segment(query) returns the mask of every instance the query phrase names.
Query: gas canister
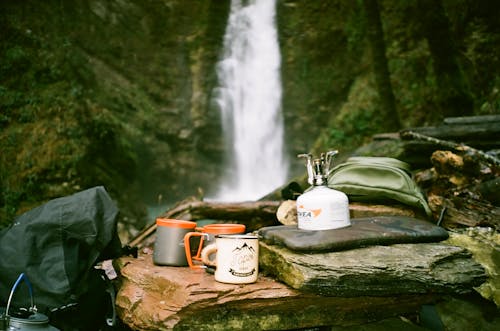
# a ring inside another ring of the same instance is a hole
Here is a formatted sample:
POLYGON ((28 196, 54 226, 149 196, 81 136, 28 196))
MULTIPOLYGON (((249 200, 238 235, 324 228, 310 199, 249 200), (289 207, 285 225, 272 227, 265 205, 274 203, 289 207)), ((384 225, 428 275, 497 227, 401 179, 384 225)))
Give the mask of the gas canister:
POLYGON ((298 228, 305 230, 325 230, 336 229, 350 226, 349 203, 347 195, 340 191, 328 187, 327 182, 332 159, 339 152, 335 151, 331 151, 321 154, 320 158, 313 159, 312 154, 300 154, 298 157, 306 158, 306 165, 308 176, 308 182, 311 186, 303 194, 298 197, 296 202, 297 206, 298 228))

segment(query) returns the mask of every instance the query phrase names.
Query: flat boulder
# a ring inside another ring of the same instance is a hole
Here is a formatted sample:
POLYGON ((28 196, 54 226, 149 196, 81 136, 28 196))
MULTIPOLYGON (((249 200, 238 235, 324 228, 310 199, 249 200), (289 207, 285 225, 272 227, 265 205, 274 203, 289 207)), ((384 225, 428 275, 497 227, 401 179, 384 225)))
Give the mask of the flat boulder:
POLYGON ((256 283, 243 285, 223 284, 214 280, 214 276, 202 270, 192 270, 186 267, 171 267, 154 265, 150 254, 142 254, 138 258, 124 257, 114 262, 120 274, 120 284, 116 299, 117 314, 121 321, 133 330, 270 330, 285 330, 323 326, 347 326, 358 325, 407 314, 413 314, 423 304, 434 302, 437 298, 435 294, 413 295, 397 295, 381 297, 360 296, 356 297, 340 297, 324 296, 298 291, 261 273, 256 283))
POLYGON ((261 242, 259 259, 262 270, 295 289, 327 296, 386 296, 406 294, 443 293, 467 293, 473 291, 473 287, 482 284, 487 278, 484 268, 474 260, 466 249, 441 243, 396 244, 387 246, 378 245, 342 251, 321 253, 312 253, 296 252, 284 247, 261 242))

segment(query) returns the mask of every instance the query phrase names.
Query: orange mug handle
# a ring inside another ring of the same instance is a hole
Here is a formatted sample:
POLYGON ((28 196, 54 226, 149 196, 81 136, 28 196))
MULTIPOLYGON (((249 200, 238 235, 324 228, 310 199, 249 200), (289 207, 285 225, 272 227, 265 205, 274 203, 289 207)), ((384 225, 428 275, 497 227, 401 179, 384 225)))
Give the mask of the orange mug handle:
POLYGON ((188 232, 184 237, 184 242, 185 252, 188 264, 191 269, 201 269, 206 267, 202 265, 195 265, 192 260, 196 260, 201 261, 201 253, 203 246, 204 237, 209 235, 208 234, 199 232, 188 232), (190 240, 192 236, 197 236, 201 237, 200 240, 199 246, 197 252, 198 253, 194 256, 191 255, 190 240))

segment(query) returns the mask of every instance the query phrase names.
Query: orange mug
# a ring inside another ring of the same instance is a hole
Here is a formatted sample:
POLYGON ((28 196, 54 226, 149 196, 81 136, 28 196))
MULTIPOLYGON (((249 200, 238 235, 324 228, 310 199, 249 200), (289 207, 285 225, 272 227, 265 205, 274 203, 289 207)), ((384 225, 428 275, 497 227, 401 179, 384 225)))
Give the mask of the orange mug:
POLYGON ((241 234, 245 233, 246 228, 244 224, 218 223, 213 224, 209 224, 202 227, 197 227, 195 232, 189 232, 185 234, 184 238, 184 242, 185 252, 188 264, 191 269, 200 269, 206 267, 203 265, 199 265, 194 263, 194 261, 201 261, 201 252, 204 247, 209 244, 215 241, 215 236, 222 234, 226 235, 231 234, 241 234), (190 242, 191 237, 200 237, 199 245, 198 246, 196 255, 192 256, 190 242))

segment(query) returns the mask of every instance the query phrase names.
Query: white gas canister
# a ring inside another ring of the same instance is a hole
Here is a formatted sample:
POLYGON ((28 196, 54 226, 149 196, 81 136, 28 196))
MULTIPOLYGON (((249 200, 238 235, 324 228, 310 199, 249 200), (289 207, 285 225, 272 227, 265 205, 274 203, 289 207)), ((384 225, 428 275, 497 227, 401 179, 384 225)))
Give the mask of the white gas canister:
POLYGON ((350 226, 349 204, 347 195, 342 192, 323 186, 313 186, 313 188, 297 198, 298 229, 307 230, 325 230, 336 229, 350 226))
POLYGON ((336 229, 350 226, 349 203, 347 195, 340 191, 327 187, 327 179, 330 172, 330 164, 337 151, 330 151, 327 153, 322 153, 320 158, 312 160, 312 154, 301 154, 297 156, 307 158, 306 166, 308 175, 308 181, 312 186, 304 193, 297 198, 297 206, 298 228, 304 230, 325 230, 336 229))

